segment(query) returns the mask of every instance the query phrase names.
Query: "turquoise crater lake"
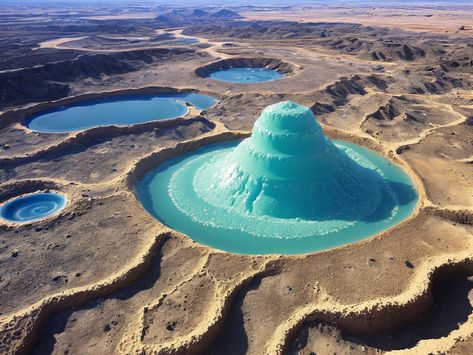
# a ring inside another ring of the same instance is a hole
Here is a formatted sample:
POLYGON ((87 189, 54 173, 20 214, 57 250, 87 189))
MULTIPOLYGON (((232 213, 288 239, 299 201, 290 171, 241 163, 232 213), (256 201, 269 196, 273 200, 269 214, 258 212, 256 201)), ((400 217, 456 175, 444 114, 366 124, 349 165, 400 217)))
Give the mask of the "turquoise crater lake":
POLYGON ((27 127, 35 132, 54 133, 64 133, 102 126, 119 125, 131 125, 160 120, 182 117, 188 113, 187 102, 201 111, 210 107, 216 102, 212 96, 194 93, 177 93, 175 94, 168 94, 150 95, 146 94, 119 96, 101 99, 89 100, 41 112, 27 119, 27 127))
POLYGON ((332 141, 325 137, 312 112, 307 108, 291 102, 283 102, 266 108, 254 125, 251 137, 239 142, 231 142, 209 145, 165 162, 144 176, 136 185, 136 195, 146 210, 164 224, 187 235, 199 243, 230 252, 244 254, 296 254, 317 251, 353 242, 372 236, 399 223, 409 217, 416 208, 418 198, 413 181, 401 168, 377 153, 355 144, 342 141, 332 141))
POLYGON ((208 77, 211 79, 225 82, 238 83, 256 83, 272 81, 276 80, 281 79, 284 75, 280 73, 276 70, 265 68, 260 68, 242 67, 240 68, 233 68, 225 69, 213 72, 208 77))
POLYGON ((11 222, 18 222, 22 223, 40 220, 61 210, 64 208, 67 202, 67 198, 63 195, 58 193, 35 193, 12 199, 4 203, 0 208, 0 217, 11 222))

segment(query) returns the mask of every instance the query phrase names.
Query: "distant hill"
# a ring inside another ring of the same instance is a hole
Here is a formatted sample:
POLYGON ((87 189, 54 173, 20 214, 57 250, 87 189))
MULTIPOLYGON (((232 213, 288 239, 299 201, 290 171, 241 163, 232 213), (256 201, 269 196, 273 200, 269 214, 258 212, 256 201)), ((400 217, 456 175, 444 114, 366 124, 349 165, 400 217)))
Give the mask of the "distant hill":
POLYGON ((192 16, 199 17, 203 17, 208 15, 208 12, 205 11, 200 9, 194 9, 192 12, 192 16))
POLYGON ((179 26, 200 24, 204 23, 211 24, 218 22, 227 22, 244 18, 236 12, 228 9, 222 9, 212 13, 208 11, 197 8, 191 9, 184 9, 175 9, 171 11, 163 13, 156 17, 155 20, 165 26, 179 26))
POLYGON ((166 15, 160 15, 155 18, 155 19, 160 22, 168 24, 173 22, 173 19, 170 17, 166 15))
POLYGON ((226 9, 222 9, 210 15, 211 17, 221 19, 235 19, 242 18, 242 16, 238 14, 238 13, 231 10, 226 9))

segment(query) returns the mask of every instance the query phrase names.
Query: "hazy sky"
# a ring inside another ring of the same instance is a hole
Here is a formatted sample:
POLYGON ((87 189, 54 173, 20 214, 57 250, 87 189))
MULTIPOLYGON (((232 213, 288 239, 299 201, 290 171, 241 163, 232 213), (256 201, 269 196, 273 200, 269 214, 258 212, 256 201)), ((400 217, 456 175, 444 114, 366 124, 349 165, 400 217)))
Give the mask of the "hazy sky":
POLYGON ((402 3, 406 4, 413 3, 422 3, 426 4, 433 3, 456 3, 471 4, 473 0, 299 0, 301 1, 293 0, 0 0, 0 4, 5 3, 29 3, 33 4, 44 3, 69 3, 73 4, 90 3, 108 3, 113 4, 118 2, 123 3, 155 3, 168 4, 172 5, 177 3, 190 4, 224 4, 228 5, 233 4, 262 4, 296 4, 323 3, 327 4, 334 3, 368 3, 381 5, 387 3, 402 3))
POLYGON ((441 5, 445 6, 457 4, 466 5, 473 5, 473 0, 0 0, 0 5, 25 4, 30 4, 34 5, 43 4, 59 4, 76 5, 105 4, 109 3, 110 5, 119 4, 142 4, 185 5, 194 5, 198 6, 213 5, 240 5, 244 4, 251 5, 284 5, 315 4, 361 4, 375 6, 410 5, 441 5))

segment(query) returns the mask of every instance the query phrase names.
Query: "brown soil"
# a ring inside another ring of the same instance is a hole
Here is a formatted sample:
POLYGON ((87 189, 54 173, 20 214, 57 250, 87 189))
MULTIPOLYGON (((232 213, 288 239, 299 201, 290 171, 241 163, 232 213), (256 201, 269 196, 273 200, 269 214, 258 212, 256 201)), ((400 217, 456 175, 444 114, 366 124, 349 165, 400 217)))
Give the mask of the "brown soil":
MULTIPOLYGON (((117 23, 107 16, 115 15, 103 8, 94 11, 101 21, 86 21, 94 12, 84 8, 77 21, 76 9, 40 9, 13 16, 14 10, 0 12, 10 26, 0 28, 5 46, 0 58, 0 81, 9 83, 0 99, 0 202, 33 191, 54 190, 66 193, 70 202, 61 213, 43 221, 22 225, 0 222, 0 350, 1 354, 32 353, 246 354, 381 353, 396 351, 409 354, 449 353, 470 354, 473 348, 473 322, 470 277, 473 273, 473 94, 473 51, 468 35, 452 37, 437 33, 424 34, 344 23, 304 24, 239 20, 234 14, 220 11, 218 18, 189 9, 155 8, 168 17, 157 20, 143 17, 139 7, 135 17, 126 5, 117 23), (263 107, 288 98, 313 108, 328 137, 349 140, 376 150, 404 168, 415 179, 421 198, 417 211, 403 223, 367 240, 320 252, 296 256, 269 255, 265 256, 235 255, 208 248, 162 225, 144 210, 134 194, 134 183, 148 170, 167 159, 212 142, 245 137, 263 107), (217 97, 219 103, 205 111, 193 110, 184 118, 125 127, 102 127, 69 134, 41 134, 29 131, 24 122, 32 113, 97 96, 192 89, 217 97), (115 50, 111 53, 60 48, 38 48, 47 41, 88 36, 151 37, 159 26, 175 34, 199 37, 201 45, 167 49, 115 50), (267 83, 243 85, 219 82, 195 74, 197 68, 228 59, 255 58, 272 63, 288 63, 288 75, 284 79, 267 83), (44 11, 59 22, 53 29, 42 23, 44 11), (165 21, 175 21, 186 28, 176 29, 165 21), (67 77, 59 74, 70 67, 67 77)), ((284 13, 300 20, 313 16, 310 10, 295 9, 284 13)), ((424 18, 450 27, 446 14, 432 10, 433 16, 424 18)), ((376 19, 388 27, 396 22, 378 10, 384 17, 376 19)), ((280 16, 263 11, 256 16, 280 16)), ((466 14, 459 8, 456 12, 461 20, 466 14)))

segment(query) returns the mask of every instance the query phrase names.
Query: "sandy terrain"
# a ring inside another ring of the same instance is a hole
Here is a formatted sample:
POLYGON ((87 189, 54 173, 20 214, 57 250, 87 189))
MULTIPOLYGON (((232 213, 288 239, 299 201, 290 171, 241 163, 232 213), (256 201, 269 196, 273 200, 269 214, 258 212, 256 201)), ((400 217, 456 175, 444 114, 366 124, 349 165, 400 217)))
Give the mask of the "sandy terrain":
POLYGON ((55 48, 59 47, 63 44, 68 42, 81 40, 88 37, 82 36, 80 37, 70 37, 60 38, 39 43, 39 48, 55 48))
MULTIPOLYGON (((77 23, 75 17, 87 18, 93 12, 88 8, 62 20, 54 31, 28 31, 20 20, 14 33, 10 26, 0 26, 6 46, 0 57, 0 148, 0 202, 28 192, 44 190, 62 191, 70 201, 60 214, 36 223, 20 225, 0 222, 0 352, 4 354, 132 354, 370 354, 387 353, 428 354, 433 353, 466 354, 473 352, 473 308, 472 304, 473 246, 473 69, 471 41, 467 35, 427 34, 343 24, 287 24, 233 20, 194 19, 187 9, 174 14, 172 25, 137 18, 124 22, 77 23), (296 256, 269 255, 265 256, 235 255, 205 247, 159 223, 144 210, 134 194, 134 184, 146 172, 166 160, 209 143, 245 137, 263 107, 288 98, 312 108, 329 137, 348 140, 376 150, 404 168, 415 179, 421 200, 416 211, 407 221, 367 240, 325 251, 296 256), (101 127, 68 134, 41 134, 30 131, 24 121, 35 112, 87 99, 121 94, 174 92, 178 90, 197 91, 217 97, 219 103, 205 111, 192 110, 184 118, 124 127, 101 127), (174 35, 198 37, 200 45, 165 48, 123 48, 97 53, 95 48, 65 49, 66 40, 102 36, 106 38, 150 38, 167 26, 174 35), (231 59, 235 63, 267 63, 287 73, 284 80, 246 85, 218 82, 198 75, 201 69, 231 59), (25 45, 14 46, 19 37, 25 45)), ((99 16, 113 16, 104 9, 99 9, 99 16)), ((59 16, 55 8, 47 16, 59 16)), ((285 16, 299 16, 298 10, 285 16)), ((264 12, 257 16, 273 16, 264 12)))
POLYGON ((300 22, 321 22, 344 23, 355 23, 370 26, 378 26, 396 28, 401 28, 409 31, 458 34, 462 36, 473 36, 473 13, 471 8, 466 9, 462 8, 443 8, 429 7, 411 8, 407 9, 398 7, 391 8, 375 7, 376 6, 357 9, 352 7, 336 6, 312 6, 296 6, 290 11, 279 10, 257 11, 243 11, 239 13, 250 21, 261 20, 284 20, 300 22), (461 31, 462 26, 467 27, 461 31))
POLYGON ((144 12, 146 13, 123 13, 116 15, 91 16, 85 17, 83 18, 85 19, 89 19, 101 21, 113 20, 117 20, 138 19, 150 19, 156 17, 157 13, 144 12))

